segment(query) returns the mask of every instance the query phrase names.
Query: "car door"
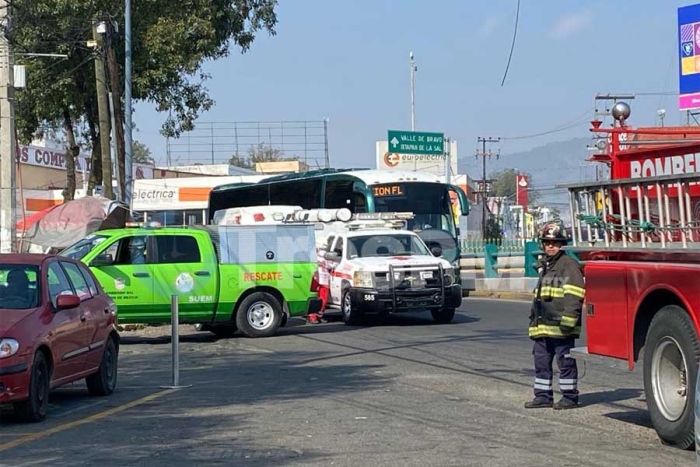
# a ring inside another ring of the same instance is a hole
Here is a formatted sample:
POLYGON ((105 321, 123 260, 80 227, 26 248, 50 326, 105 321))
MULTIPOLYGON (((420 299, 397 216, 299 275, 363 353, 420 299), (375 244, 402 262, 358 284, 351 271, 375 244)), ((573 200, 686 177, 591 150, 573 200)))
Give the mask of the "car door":
POLYGON ((339 236, 333 239, 332 243, 329 243, 329 249, 328 251, 339 255, 339 261, 333 261, 329 263, 332 265, 331 282, 331 293, 332 303, 337 305, 341 303, 342 295, 342 285, 343 281, 346 276, 339 270, 343 264, 343 236, 339 236))
POLYGON ((81 269, 77 264, 67 261, 60 261, 62 266, 72 284, 73 288, 81 299, 81 307, 85 322, 88 350, 86 354, 86 370, 94 368, 99 365, 102 357, 102 350, 104 343, 104 338, 101 338, 100 327, 107 321, 107 317, 111 311, 106 305, 101 303, 101 298, 97 295, 95 285, 91 287, 81 269))
POLYGON ((153 322, 154 277, 151 264, 148 264, 152 253, 152 246, 150 240, 150 235, 141 234, 121 237, 108 243, 104 242, 98 255, 111 255, 112 263, 107 265, 91 266, 91 270, 104 290, 116 302, 120 322, 128 323, 137 322, 153 322))
POLYGON ((67 275, 57 260, 53 260, 48 263, 46 270, 47 275, 48 295, 54 309, 51 315, 51 346, 53 355, 54 369, 52 377, 53 381, 63 380, 84 370, 88 351, 86 318, 81 306, 71 309, 57 310, 57 299, 60 295, 76 293, 67 275))
POLYGON ((180 233, 157 234, 153 236, 157 256, 152 258, 155 279, 154 286, 154 313, 168 322, 171 315, 171 298, 173 294, 178 295, 179 307, 179 319, 185 322, 196 322, 200 320, 206 321, 211 320, 217 295, 217 272, 218 265, 215 252, 212 245, 211 251, 201 251, 197 237, 191 233, 184 231, 180 233))

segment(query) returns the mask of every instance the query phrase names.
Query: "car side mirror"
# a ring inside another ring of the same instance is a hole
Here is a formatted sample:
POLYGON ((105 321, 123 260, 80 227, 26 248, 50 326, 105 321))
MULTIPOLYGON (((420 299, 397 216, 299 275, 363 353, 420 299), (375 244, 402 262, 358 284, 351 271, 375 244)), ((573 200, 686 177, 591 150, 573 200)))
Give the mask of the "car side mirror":
POLYGON ((435 246, 431 248, 431 253, 436 257, 440 257, 442 254, 442 248, 438 246, 435 246))
POLYGON ((113 265, 114 261, 114 260, 111 254, 103 254, 97 256, 91 261, 90 266, 94 267, 107 266, 113 265))
POLYGON ((56 306, 57 310, 73 309, 79 307, 81 303, 80 297, 70 294, 72 295, 58 295, 56 302, 56 306))
POLYGON ((340 255, 339 255, 335 252, 327 252, 324 256, 325 259, 330 261, 339 262, 340 260, 340 255))

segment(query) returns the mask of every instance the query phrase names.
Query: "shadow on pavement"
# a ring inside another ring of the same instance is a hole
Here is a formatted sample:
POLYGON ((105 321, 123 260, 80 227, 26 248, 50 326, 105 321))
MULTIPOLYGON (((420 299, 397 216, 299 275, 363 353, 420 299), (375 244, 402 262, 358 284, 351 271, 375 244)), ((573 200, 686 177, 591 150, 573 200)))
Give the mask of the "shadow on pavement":
MULTIPOLYGON (((308 451, 279 448, 284 445, 302 446, 307 443, 303 418, 319 420, 315 409, 301 409, 290 401, 306 400, 311 408, 319 396, 339 396, 362 391, 382 390, 391 382, 391 377, 376 373, 386 365, 345 364, 303 365, 316 353, 309 351, 293 351, 258 354, 241 354, 234 351, 223 354, 182 353, 181 383, 193 386, 83 425, 57 431, 48 436, 2 453, 1 457, 17 463, 50 463, 53 467, 80 465, 168 465, 205 465, 211 462, 224 465, 284 465, 290 462, 323 462, 323 456, 308 451), (277 417, 299 418, 298 430, 288 433, 277 433, 274 421, 277 417), (261 422, 266 427, 269 437, 259 438, 261 422), (277 437, 300 438, 292 443, 279 441, 277 437)), ((164 352, 133 354, 121 360, 120 383, 111 403, 91 412, 103 410, 143 397, 145 387, 148 395, 160 391, 160 385, 170 384, 170 367, 164 352)), ((84 410, 80 415, 52 418, 50 413, 45 423, 26 425, 2 422, 0 428, 4 432, 39 432, 70 421, 83 419, 92 414, 84 410)), ((85 389, 76 388, 52 393, 51 404, 80 404, 94 402, 85 389)))

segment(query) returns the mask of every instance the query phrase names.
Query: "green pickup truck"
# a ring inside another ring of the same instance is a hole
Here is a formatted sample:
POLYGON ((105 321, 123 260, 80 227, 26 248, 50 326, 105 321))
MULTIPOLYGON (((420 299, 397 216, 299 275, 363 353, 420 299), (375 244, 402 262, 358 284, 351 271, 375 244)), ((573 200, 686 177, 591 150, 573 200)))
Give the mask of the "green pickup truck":
POLYGON ((176 293, 179 304, 179 323, 197 324, 219 336, 229 336, 238 330, 250 337, 272 336, 291 317, 319 311, 322 303, 318 297, 317 266, 313 225, 282 226, 204 226, 181 228, 128 228, 99 231, 79 241, 59 254, 82 261, 89 266, 105 290, 117 303, 119 324, 145 323, 150 324, 170 323, 171 314, 171 296, 176 293))

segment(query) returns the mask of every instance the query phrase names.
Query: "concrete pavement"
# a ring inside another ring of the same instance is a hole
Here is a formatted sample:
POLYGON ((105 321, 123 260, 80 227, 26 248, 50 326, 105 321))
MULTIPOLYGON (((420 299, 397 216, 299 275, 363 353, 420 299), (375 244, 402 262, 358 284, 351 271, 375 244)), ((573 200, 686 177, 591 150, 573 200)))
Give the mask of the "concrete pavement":
POLYGON ((170 383, 170 359, 167 328, 123 334, 119 389, 110 399, 87 398, 82 384, 52 394, 52 411, 46 423, 37 425, 21 425, 5 419, 0 423, 0 465, 15 466, 49 464, 55 467, 73 465, 148 466, 212 465, 339 466, 626 466, 693 465, 694 454, 662 446, 651 428, 643 397, 641 371, 629 372, 604 363, 581 363, 582 408, 572 411, 526 410, 521 405, 532 397, 533 378, 531 346, 526 336, 527 302, 467 299, 452 325, 434 325, 427 314, 370 320, 365 327, 349 327, 337 321, 321 325, 299 325, 295 322, 275 337, 266 339, 236 338, 219 340, 184 326, 181 348, 181 381, 194 387, 166 393, 159 387, 170 383))

